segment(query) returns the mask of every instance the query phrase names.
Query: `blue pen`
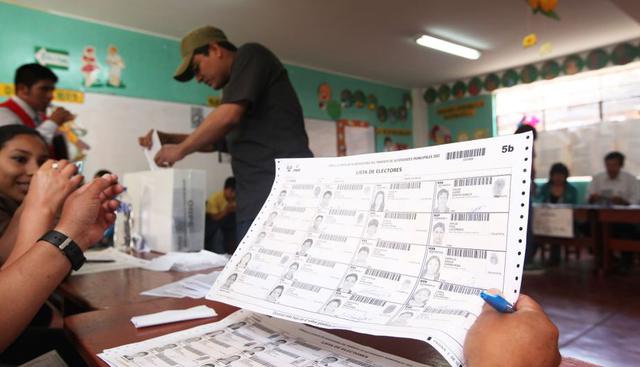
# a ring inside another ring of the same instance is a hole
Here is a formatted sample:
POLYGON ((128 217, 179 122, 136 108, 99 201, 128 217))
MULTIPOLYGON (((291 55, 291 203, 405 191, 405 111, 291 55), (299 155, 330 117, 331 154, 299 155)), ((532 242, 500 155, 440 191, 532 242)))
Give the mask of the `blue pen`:
POLYGON ((84 164, 83 166, 83 161, 76 161, 78 162, 74 162, 74 164, 77 168, 77 174, 82 174, 83 172, 84 164))
POLYGON ((490 294, 485 291, 480 292, 480 297, 500 313, 511 313, 515 312, 515 307, 511 304, 508 301, 498 294, 490 294))

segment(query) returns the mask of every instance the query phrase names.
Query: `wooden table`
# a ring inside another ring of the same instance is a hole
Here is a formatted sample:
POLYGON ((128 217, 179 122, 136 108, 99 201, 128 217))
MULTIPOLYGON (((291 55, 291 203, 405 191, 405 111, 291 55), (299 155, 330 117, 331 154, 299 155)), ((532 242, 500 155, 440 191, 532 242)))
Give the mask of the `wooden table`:
POLYGON ((613 250, 624 251, 640 252, 640 240, 634 239, 625 239, 613 237, 612 225, 617 224, 640 224, 640 208, 636 207, 627 208, 623 207, 618 207, 614 208, 603 208, 598 210, 598 220, 601 224, 602 235, 604 246, 604 255, 603 268, 605 273, 609 272, 612 267, 612 258, 611 254, 613 250))

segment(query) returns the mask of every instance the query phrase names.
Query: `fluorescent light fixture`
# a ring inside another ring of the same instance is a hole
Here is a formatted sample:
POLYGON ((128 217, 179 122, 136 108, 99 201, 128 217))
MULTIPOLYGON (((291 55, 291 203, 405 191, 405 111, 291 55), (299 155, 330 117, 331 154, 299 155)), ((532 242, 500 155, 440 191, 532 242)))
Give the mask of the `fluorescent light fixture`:
POLYGON ((423 35, 415 41, 422 46, 438 50, 447 53, 469 59, 474 60, 478 59, 482 54, 477 50, 446 41, 434 37, 423 35))

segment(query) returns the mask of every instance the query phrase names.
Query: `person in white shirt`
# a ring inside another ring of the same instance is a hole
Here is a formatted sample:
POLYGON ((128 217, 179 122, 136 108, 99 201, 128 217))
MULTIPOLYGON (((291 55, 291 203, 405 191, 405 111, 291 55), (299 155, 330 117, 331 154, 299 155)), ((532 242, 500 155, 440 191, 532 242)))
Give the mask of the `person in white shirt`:
POLYGON ((621 169, 624 165, 625 156, 619 152, 610 152, 604 158, 606 171, 593 176, 591 183, 588 190, 588 202, 592 204, 602 204, 625 205, 637 204, 640 199, 640 187, 636 177, 621 169))
POLYGON ((50 116, 46 117, 46 110, 50 105, 58 78, 50 69, 35 63, 22 65, 16 70, 14 82, 15 86, 15 96, 0 104, 0 126, 15 124, 22 124, 35 129, 44 137, 47 142, 51 145, 58 127, 64 123, 75 118, 69 111, 61 107, 57 107, 50 116))

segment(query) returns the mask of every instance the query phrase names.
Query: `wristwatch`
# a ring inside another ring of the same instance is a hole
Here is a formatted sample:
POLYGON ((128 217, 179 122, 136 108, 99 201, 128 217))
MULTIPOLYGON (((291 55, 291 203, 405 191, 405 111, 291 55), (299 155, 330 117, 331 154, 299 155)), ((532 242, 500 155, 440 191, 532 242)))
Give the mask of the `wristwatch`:
POLYGON ((71 238, 64 234, 55 230, 51 230, 39 239, 39 241, 46 241, 60 249, 70 262, 73 270, 78 270, 84 263, 86 259, 81 249, 71 238))

